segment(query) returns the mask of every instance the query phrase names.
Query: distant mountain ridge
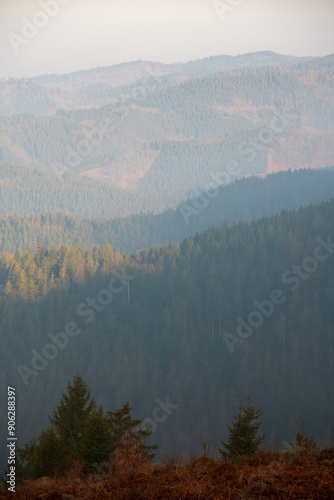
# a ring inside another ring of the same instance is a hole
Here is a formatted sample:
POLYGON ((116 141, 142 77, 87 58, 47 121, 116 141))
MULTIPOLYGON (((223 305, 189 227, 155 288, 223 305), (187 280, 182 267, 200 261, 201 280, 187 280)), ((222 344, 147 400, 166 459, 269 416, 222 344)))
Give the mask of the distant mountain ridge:
MULTIPOLYGON (((109 215, 107 211, 103 212, 105 199, 100 191, 95 192, 94 205, 90 208, 86 190, 82 187, 81 197, 76 199, 76 205, 66 205, 66 209, 75 215, 47 212, 49 206, 55 212, 59 212, 63 199, 57 206, 52 193, 37 210, 37 214, 24 215, 14 214, 10 216, 1 215, 6 205, 0 203, 0 256, 5 252, 14 252, 17 247, 19 250, 36 249, 39 242, 47 246, 68 244, 72 246, 80 245, 84 248, 110 243, 114 249, 119 248, 121 252, 127 254, 157 244, 163 245, 172 241, 181 241, 186 237, 207 230, 210 226, 221 227, 224 223, 229 225, 240 222, 251 222, 261 217, 275 215, 284 210, 298 209, 311 203, 316 204, 334 198, 334 168, 323 170, 303 170, 295 172, 282 172, 268 176, 264 179, 253 177, 237 181, 231 185, 219 187, 215 196, 203 190, 198 192, 197 196, 182 203, 174 210, 170 209, 158 215, 146 214, 118 217, 112 220, 108 219, 109 215), (99 218, 82 218, 83 207, 91 213, 94 207, 99 218)), ((17 193, 16 199, 22 195, 17 193)))
POLYGON ((332 167, 334 163, 334 95, 333 90, 334 56, 315 58, 296 58, 265 52, 234 57, 220 56, 171 66, 137 62, 61 76, 46 76, 39 79, 10 81, 0 83, 0 183, 3 200, 7 200, 6 211, 13 211, 13 171, 18 176, 16 189, 21 190, 20 211, 31 212, 31 205, 44 211, 45 199, 53 200, 52 211, 59 211, 59 200, 64 199, 63 206, 72 213, 84 193, 89 201, 83 205, 83 217, 97 216, 116 217, 150 212, 159 213, 178 204, 211 183, 213 176, 225 175, 225 183, 252 175, 264 175, 285 170, 332 167), (227 174, 231 164, 235 167, 236 175, 227 174), (53 85, 56 80, 64 85, 63 89, 53 85), (100 200, 96 201, 96 192, 100 192, 100 200), (99 208, 103 199, 104 209, 99 208))
POLYGON ((299 63, 315 61, 316 57, 297 57, 281 55, 269 51, 265 52, 250 53, 237 56, 222 55, 209 57, 184 63, 169 64, 147 61, 136 61, 110 66, 78 71, 62 75, 42 75, 38 77, 23 79, 8 79, 0 84, 0 114, 25 113, 35 113, 39 115, 52 114, 60 107, 64 109, 88 108, 94 105, 100 105, 114 102, 119 98, 123 88, 133 84, 145 78, 162 78, 166 80, 165 85, 180 83, 195 78, 218 74, 226 71, 250 69, 279 67, 286 68, 299 63), (93 99, 87 103, 87 99, 91 90, 102 85, 110 91, 108 97, 103 103, 93 99), (33 95, 37 96, 39 103, 38 108, 28 99, 23 103, 23 96, 32 97, 33 95), (17 98, 20 102, 21 109, 17 106, 17 98), (7 94, 14 94, 12 99, 7 94))

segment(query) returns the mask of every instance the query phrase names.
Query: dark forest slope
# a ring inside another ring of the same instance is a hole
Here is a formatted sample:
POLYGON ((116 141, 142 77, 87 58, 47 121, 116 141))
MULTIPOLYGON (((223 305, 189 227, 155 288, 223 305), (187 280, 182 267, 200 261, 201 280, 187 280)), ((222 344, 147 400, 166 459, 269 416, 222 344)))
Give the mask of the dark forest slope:
MULTIPOLYGON (((110 242, 112 247, 128 254, 142 248, 158 243, 163 244, 170 241, 182 241, 185 237, 207 229, 211 224, 218 227, 224 222, 229 224, 241 221, 249 222, 263 216, 276 214, 284 209, 288 210, 328 200, 334 196, 334 172, 331 168, 324 170, 306 170, 295 172, 283 172, 271 175, 263 179, 254 177, 238 181, 228 186, 221 186, 214 192, 200 191, 191 199, 182 204, 175 210, 169 210, 158 215, 138 215, 110 220, 94 219, 84 219, 69 215, 49 212, 44 215, 0 215, 0 254, 7 252, 14 252, 16 248, 21 250, 36 249, 38 241, 50 248, 54 244, 60 246, 65 243, 72 246, 79 245, 91 248, 95 245, 102 245, 110 242)), ((47 202, 49 206, 59 210, 62 206, 64 211, 84 214, 94 211, 101 215, 104 213, 105 193, 102 188, 81 191, 81 196, 71 197, 70 184, 68 190, 69 197, 61 197, 57 191, 50 191, 47 202)), ((217 182, 223 182, 224 176, 217 175, 217 182)), ((6 205, 3 199, 2 211, 6 205)))
POLYGON ((333 309, 334 291, 334 201, 261 219, 256 222, 209 230, 181 243, 151 248, 138 253, 136 259, 124 258, 109 245, 91 252, 67 246, 47 248, 40 245, 36 254, 16 252, 14 256, 6 255, 0 260, 0 281, 2 285, 0 308, 1 365, 3 369, 2 390, 4 396, 8 384, 17 388, 19 433, 22 444, 47 426, 47 416, 58 402, 64 386, 77 373, 83 374, 98 401, 111 410, 121 407, 123 401, 129 401, 139 419, 153 418, 158 399, 175 405, 165 422, 157 423, 153 438, 163 450, 174 448, 198 452, 200 439, 205 435, 216 444, 222 438, 239 402, 250 391, 256 404, 264 413, 264 430, 272 441, 289 441, 294 435, 302 413, 308 429, 321 444, 331 439, 334 405, 333 381, 334 323, 333 309), (111 278, 116 269, 121 276, 111 278))

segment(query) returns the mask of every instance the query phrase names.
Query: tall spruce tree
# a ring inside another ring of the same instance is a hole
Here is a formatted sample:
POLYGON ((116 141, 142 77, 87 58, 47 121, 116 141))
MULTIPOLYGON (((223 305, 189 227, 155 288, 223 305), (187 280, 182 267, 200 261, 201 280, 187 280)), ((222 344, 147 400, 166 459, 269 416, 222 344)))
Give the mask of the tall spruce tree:
POLYGON ((248 395, 246 407, 241 403, 239 407, 238 417, 234 416, 235 421, 231 427, 227 426, 229 430, 229 435, 227 443, 221 441, 224 447, 227 451, 218 448, 222 458, 232 458, 241 455, 253 456, 258 451, 260 446, 264 439, 264 435, 261 436, 257 434, 262 423, 257 420, 263 415, 261 411, 251 404, 250 396, 248 395))
POLYGON ((96 408, 96 403, 91 397, 91 392, 87 384, 80 375, 74 375, 73 384, 69 382, 67 388, 67 393, 63 392, 62 397, 59 404, 53 412, 51 417, 49 417, 50 423, 54 425, 56 431, 63 445, 66 449, 69 458, 77 459, 79 453, 78 450, 79 443, 90 415, 92 411, 96 408))

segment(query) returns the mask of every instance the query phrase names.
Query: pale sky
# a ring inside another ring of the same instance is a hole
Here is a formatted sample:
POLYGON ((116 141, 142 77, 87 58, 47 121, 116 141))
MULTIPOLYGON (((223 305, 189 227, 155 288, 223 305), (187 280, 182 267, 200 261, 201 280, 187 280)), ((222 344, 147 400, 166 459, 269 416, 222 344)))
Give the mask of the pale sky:
POLYGON ((269 50, 282 54, 304 56, 320 56, 334 53, 334 0, 0 0, 0 78, 13 77, 27 77, 50 73, 63 73, 141 59, 169 63, 192 60, 219 54, 235 55, 250 52, 269 50))

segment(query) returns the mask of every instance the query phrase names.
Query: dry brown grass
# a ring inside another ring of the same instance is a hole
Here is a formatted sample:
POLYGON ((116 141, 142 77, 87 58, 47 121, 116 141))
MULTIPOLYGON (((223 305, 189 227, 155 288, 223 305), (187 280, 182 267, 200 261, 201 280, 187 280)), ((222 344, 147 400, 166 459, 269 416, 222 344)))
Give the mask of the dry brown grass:
MULTIPOLYGON (((177 464, 160 466, 152 464, 126 473, 118 472, 111 475, 92 478, 52 479, 43 478, 37 481, 29 481, 17 487, 15 498, 20 499, 56 500, 87 499, 131 499, 135 500, 172 499, 195 499, 199 500, 222 499, 231 500, 278 499, 282 500, 305 499, 334 500, 334 458, 331 452, 321 455, 311 454, 275 453, 261 453, 253 459, 242 459, 226 462, 221 462, 205 457, 198 458, 183 466, 177 464)), ((1 493, 0 498, 8 498, 13 494, 1 493)))

